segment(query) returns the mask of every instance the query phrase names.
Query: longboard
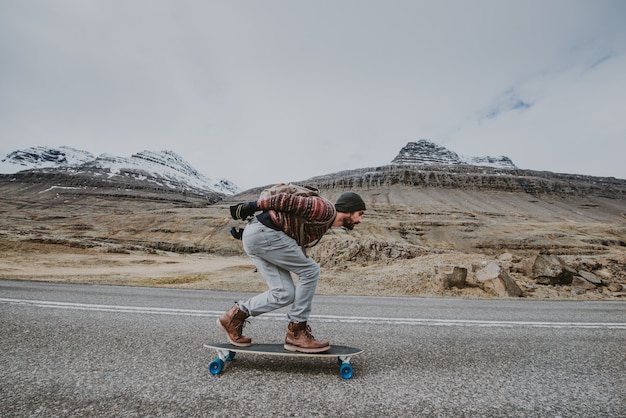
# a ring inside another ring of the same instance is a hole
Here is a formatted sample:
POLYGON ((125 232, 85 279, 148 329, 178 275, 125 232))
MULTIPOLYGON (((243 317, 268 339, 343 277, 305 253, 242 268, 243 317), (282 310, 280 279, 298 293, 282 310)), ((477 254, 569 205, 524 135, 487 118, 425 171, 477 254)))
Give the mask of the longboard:
POLYGON ((224 368, 226 362, 232 361, 237 353, 244 353, 262 355, 282 356, 291 357, 337 357, 337 361, 340 366, 340 374, 343 379, 350 379, 353 375, 353 369, 350 363, 352 357, 360 354, 364 351, 358 348, 336 345, 331 345, 330 350, 318 353, 312 353, 294 352, 286 350, 282 344, 254 344, 248 347, 241 347, 228 344, 217 343, 215 344, 204 344, 204 347, 216 350, 218 357, 211 361, 208 367, 209 371, 212 375, 217 375, 221 373, 224 368))

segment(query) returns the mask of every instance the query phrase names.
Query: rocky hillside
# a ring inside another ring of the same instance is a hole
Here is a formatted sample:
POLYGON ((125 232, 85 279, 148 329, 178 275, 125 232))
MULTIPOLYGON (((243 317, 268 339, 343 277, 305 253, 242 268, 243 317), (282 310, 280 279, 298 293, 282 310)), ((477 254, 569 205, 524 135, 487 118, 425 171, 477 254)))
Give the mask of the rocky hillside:
POLYGON ((499 191, 526 194, 532 196, 578 196, 582 197, 590 195, 622 200, 626 195, 626 180, 608 178, 514 169, 503 169, 488 167, 479 167, 467 165, 429 165, 425 166, 415 165, 389 165, 380 167, 353 170, 315 177, 304 182, 313 183, 325 188, 353 188, 357 189, 388 188, 395 185, 422 188, 433 188, 484 191, 499 191))

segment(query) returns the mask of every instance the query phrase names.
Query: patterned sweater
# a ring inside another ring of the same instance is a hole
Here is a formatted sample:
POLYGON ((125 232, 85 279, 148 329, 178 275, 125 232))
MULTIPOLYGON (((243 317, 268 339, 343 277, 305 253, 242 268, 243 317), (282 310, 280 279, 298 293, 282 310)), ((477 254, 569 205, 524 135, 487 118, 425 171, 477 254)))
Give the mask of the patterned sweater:
POLYGON ((330 201, 318 196, 301 196, 282 193, 265 198, 259 199, 256 203, 258 208, 269 213, 274 224, 303 247, 315 245, 330 228, 336 217, 336 211, 334 206, 330 201))

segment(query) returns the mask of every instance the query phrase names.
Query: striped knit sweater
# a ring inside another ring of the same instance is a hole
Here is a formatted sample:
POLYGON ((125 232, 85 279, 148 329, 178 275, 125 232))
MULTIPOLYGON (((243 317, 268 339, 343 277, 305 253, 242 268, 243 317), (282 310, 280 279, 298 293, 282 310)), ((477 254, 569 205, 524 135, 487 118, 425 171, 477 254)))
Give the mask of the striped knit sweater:
POLYGON ((319 196, 301 196, 282 193, 265 198, 259 199, 256 203, 258 208, 269 213, 272 220, 278 227, 297 242, 302 247, 315 245, 330 228, 336 217, 336 211, 334 205, 329 201, 319 196))

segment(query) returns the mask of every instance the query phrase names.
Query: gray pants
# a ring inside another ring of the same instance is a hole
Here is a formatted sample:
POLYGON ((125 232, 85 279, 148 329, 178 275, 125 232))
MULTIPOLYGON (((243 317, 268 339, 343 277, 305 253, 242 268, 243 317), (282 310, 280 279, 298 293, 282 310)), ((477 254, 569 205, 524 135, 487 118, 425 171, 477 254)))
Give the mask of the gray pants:
POLYGON ((267 227, 254 218, 244 229, 243 238, 243 248, 253 262, 268 285, 269 290, 245 301, 237 302, 240 308, 251 315, 256 316, 292 304, 287 316, 291 322, 306 322, 310 316, 312 303, 320 273, 320 267, 314 260, 306 256, 295 240, 291 238, 281 231, 277 231, 267 227), (295 273, 298 277, 298 282, 296 287, 290 272, 295 273))

